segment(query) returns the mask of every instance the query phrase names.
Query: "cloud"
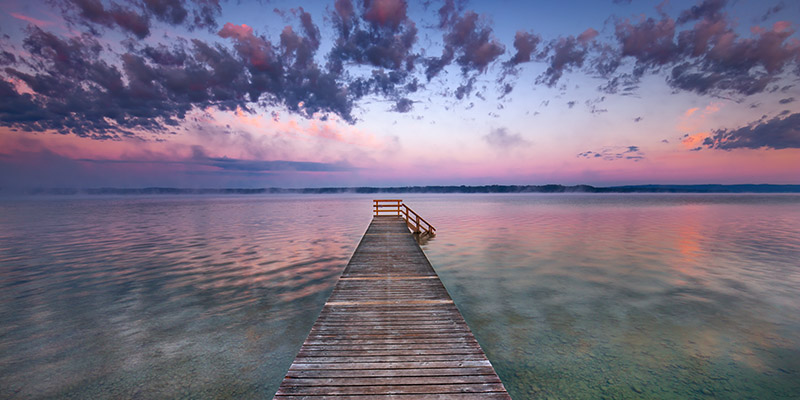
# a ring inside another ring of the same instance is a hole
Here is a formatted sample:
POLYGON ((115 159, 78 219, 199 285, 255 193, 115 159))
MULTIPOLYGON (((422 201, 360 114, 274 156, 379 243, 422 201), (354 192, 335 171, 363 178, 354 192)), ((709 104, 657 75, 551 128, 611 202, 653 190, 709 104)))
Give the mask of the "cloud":
POLYGON ((787 104, 791 103, 795 101, 795 99, 794 97, 790 97, 788 98, 780 99, 779 102, 779 104, 787 104))
POLYGON ((661 19, 643 18, 636 23, 626 19, 615 21, 615 35, 621 49, 621 57, 635 60, 634 76, 639 77, 649 71, 656 72, 667 68, 667 83, 673 88, 703 94, 716 94, 730 93, 746 96, 762 92, 785 71, 789 65, 800 61, 800 42, 790 39, 794 31, 788 22, 778 21, 769 29, 752 27, 753 37, 743 38, 733 29, 733 23, 723 11, 726 2, 719 0, 707 0, 682 12, 676 21, 662 14, 661 19), (677 26, 692 23, 693 27, 677 32, 677 26))
POLYGON ((397 71, 412 71, 416 55, 412 52, 412 48, 417 39, 417 25, 407 17, 407 5, 405 0, 367 0, 360 2, 361 6, 358 10, 350 0, 336 0, 335 9, 331 16, 337 34, 333 48, 328 56, 330 69, 335 73, 342 73, 345 62, 352 62, 363 65, 385 68, 397 71))
POLYGON ((701 3, 681 12, 677 20, 677 24, 683 24, 692 21, 704 19, 707 20, 718 20, 722 18, 721 10, 726 4, 726 0, 703 0, 701 3))
POLYGON ((772 16, 777 14, 781 12, 785 7, 785 3, 782 1, 767 10, 760 20, 763 22, 771 18, 772 16))
POLYGON ((281 66, 273 50, 272 44, 263 37, 255 36, 253 32, 253 28, 245 24, 237 25, 227 22, 218 33, 219 37, 232 39, 235 43, 234 47, 249 65, 255 69, 261 71, 269 71, 280 72, 281 66))
POLYGON ((737 129, 729 130, 725 129, 717 130, 703 141, 703 145, 711 149, 731 150, 741 148, 757 149, 762 148, 775 149, 800 148, 800 113, 795 113, 783 117, 779 116, 768 120, 764 118, 737 129))
POLYGON ((675 21, 670 18, 665 18, 658 20, 647 18, 636 23, 626 20, 617 21, 615 28, 615 35, 621 47, 621 56, 635 58, 637 66, 635 70, 638 76, 644 69, 666 64, 674 60, 677 55, 677 47, 674 42, 675 28, 675 21))
MULTIPOLYGON (((800 71, 800 47, 793 24, 780 20, 767 27, 752 27, 749 35, 736 28, 736 22, 726 12, 726 0, 706 0, 670 16, 662 12, 652 18, 614 19, 610 38, 590 27, 579 34, 547 40, 530 30, 517 30, 513 38, 514 53, 504 58, 505 45, 495 37, 490 19, 464 8, 464 0, 443 0, 437 14, 441 40, 434 38, 431 48, 442 48, 441 55, 424 57, 416 25, 409 15, 408 0, 335 0, 327 16, 334 31, 329 53, 319 53, 323 34, 302 6, 283 14, 294 22, 278 30, 279 36, 269 38, 255 28, 231 21, 214 30, 223 43, 198 39, 188 40, 171 31, 169 42, 150 34, 166 26, 180 26, 187 30, 215 28, 222 9, 218 0, 141 0, 133 3, 110 0, 55 0, 69 23, 83 31, 63 37, 34 26, 27 27, 21 49, 0 40, 0 76, 6 96, 0 101, 1 125, 35 131, 53 131, 98 139, 115 139, 175 131, 191 111, 209 108, 250 112, 260 108, 275 108, 313 119, 335 116, 354 124, 358 102, 369 95, 388 102, 393 112, 412 112, 414 93, 426 89, 423 79, 432 80, 450 65, 461 69, 460 78, 442 91, 461 100, 471 96, 490 97, 480 76, 500 60, 502 68, 496 81, 499 99, 514 91, 516 83, 504 80, 520 71, 524 63, 544 63, 544 71, 534 80, 540 85, 555 87, 568 71, 581 71, 602 80, 597 89, 606 94, 634 95, 644 74, 662 74, 672 89, 716 96, 747 96, 765 91, 788 91, 779 80, 800 71), (123 33, 126 39, 117 47, 98 36, 106 29, 123 33)), ((594 100, 586 103, 592 112, 605 112, 594 100)), ((788 104, 794 98, 785 93, 779 104, 788 104)), ((780 4, 767 12, 781 12, 780 4)))
POLYGON ((269 171, 287 171, 310 172, 330 172, 351 171, 355 169, 345 164, 313 162, 289 161, 273 161, 245 160, 223 157, 218 157, 197 161, 198 163, 215 167, 224 170, 264 172, 269 171))
POLYGON ((598 35, 596 30, 589 28, 577 37, 571 36, 564 37, 551 41, 545 48, 539 56, 540 59, 545 59, 549 65, 545 72, 537 78, 536 82, 551 87, 555 86, 565 72, 582 67, 589 51, 590 42, 598 35))
POLYGON ((46 27, 53 24, 53 22, 38 19, 22 14, 12 12, 8 14, 15 18, 32 24, 41 27, 46 27))
POLYGON ((411 100, 406 98, 402 98, 397 101, 392 108, 392 110, 398 112, 402 113, 406 113, 410 112, 413 108, 413 103, 415 103, 411 100))
POLYGON ((221 7, 218 0, 197 0, 193 1, 171 0, 144 0, 140 3, 132 2, 124 3, 135 7, 127 7, 115 2, 111 2, 108 8, 101 0, 55 0, 55 3, 61 7, 68 22, 80 24, 91 27, 98 25, 108 28, 120 27, 125 32, 133 34, 140 39, 149 36, 153 18, 172 26, 182 25, 191 30, 198 28, 212 29, 217 26, 216 18, 221 14, 221 7))
POLYGON ((517 133, 513 134, 509 134, 506 128, 502 127, 502 128, 493 129, 487 134, 482 137, 489 145, 497 149, 504 150, 521 147, 530 146, 530 142, 517 133))
POLYGON ((540 36, 531 32, 517 31, 514 40, 513 45, 516 50, 516 52, 508 62, 508 65, 514 66, 523 63, 531 61, 531 55, 535 52, 538 45, 543 40, 540 36))
POLYGON ((489 65, 496 60, 505 52, 505 46, 494 38, 492 29, 484 19, 473 11, 467 11, 461 15, 455 14, 458 10, 448 8, 447 2, 440 11, 444 9, 448 10, 441 19, 440 27, 447 30, 443 38, 444 48, 441 56, 426 59, 426 76, 429 81, 440 73, 446 66, 454 62, 460 66, 464 76, 474 73, 484 73, 489 65))
POLYGON ((212 47, 200 41, 194 41, 191 49, 179 46, 175 49, 146 47, 140 52, 128 52, 121 55, 117 65, 109 64, 102 46, 90 34, 64 39, 35 27, 29 27, 24 46, 30 55, 24 68, 7 68, 2 72, 22 82, 31 90, 32 95, 20 95, 13 86, 4 88, 9 94, 7 108, 16 109, 19 114, 3 118, 2 125, 37 131, 50 130, 98 139, 114 139, 124 136, 134 136, 142 132, 158 133, 173 130, 191 109, 213 106, 228 110, 239 106, 246 107, 247 101, 246 95, 251 87, 244 74, 244 66, 222 47, 212 47), (29 115, 38 115, 37 120, 29 119, 29 115))
POLYGON ((638 146, 607 146, 598 151, 585 151, 576 155, 577 158, 594 159, 607 161, 626 160, 637 162, 645 158, 643 153, 638 146))
POLYGON ((132 9, 113 3, 111 7, 107 9, 100 0, 68 0, 63 3, 68 7, 73 7, 78 11, 78 15, 84 23, 91 23, 104 26, 110 28, 117 26, 141 39, 150 34, 150 21, 147 15, 138 13, 132 9))

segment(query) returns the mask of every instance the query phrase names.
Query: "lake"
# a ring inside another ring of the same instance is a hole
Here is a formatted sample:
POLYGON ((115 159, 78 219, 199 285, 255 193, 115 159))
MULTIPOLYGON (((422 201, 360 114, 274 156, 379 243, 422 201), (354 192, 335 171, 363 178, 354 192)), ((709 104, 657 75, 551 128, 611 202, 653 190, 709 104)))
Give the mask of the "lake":
MULTIPOLYGON (((431 194, 400 196, 437 228, 437 235, 422 247, 514 399, 540 398, 798 398, 800 379, 800 195, 626 194, 431 194)), ((371 218, 371 200, 375 195, 298 195, 190 196, 54 196, 0 198, 0 398, 265 398, 273 395, 371 218)))

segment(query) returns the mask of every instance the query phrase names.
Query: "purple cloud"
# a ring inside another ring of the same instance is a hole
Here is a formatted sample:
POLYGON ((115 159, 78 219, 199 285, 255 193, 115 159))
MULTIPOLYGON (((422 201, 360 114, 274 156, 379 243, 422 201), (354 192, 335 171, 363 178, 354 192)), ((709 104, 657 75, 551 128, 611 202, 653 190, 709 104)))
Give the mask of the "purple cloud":
POLYGON ((444 48, 441 56, 426 60, 426 76, 429 81, 437 75, 448 65, 454 62, 460 66, 465 76, 471 73, 480 73, 485 72, 489 65, 505 52, 505 46, 493 37, 493 30, 479 15, 472 11, 468 11, 461 15, 449 14, 441 19, 446 25, 440 26, 447 30, 444 36, 444 48))
POLYGON ((731 130, 723 129, 714 131, 713 135, 704 140, 703 145, 709 148, 725 150, 731 150, 741 148, 757 149, 762 148, 775 149, 800 148, 800 113, 795 113, 784 117, 778 116, 768 120, 763 118, 744 127, 731 130))

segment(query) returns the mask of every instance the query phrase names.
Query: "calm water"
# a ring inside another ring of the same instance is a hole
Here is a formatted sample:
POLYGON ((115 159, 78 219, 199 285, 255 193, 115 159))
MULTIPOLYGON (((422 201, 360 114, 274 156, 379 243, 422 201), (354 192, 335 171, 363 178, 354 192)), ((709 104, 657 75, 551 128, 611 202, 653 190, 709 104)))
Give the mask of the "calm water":
MULTIPOLYGON (((425 244, 424 249, 514 398, 800 398, 800 221, 800 195, 419 195, 405 197, 408 203, 436 226, 439 235, 425 244)), ((352 196, 152 197, 47 197, 0 200, 0 398, 165 398, 265 398, 273 394, 370 219, 370 197, 352 196)))

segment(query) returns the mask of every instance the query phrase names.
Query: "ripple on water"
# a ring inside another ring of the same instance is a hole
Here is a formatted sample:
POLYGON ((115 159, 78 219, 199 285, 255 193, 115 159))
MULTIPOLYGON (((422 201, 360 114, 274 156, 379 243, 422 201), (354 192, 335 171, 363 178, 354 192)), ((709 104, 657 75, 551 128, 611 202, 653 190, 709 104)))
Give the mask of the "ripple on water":
POLYGON ((263 398, 274 391, 370 219, 369 199, 362 197, 274 197, 225 197, 42 198, 0 201, 0 340, 0 397, 153 398, 195 397, 212 398, 263 398), (309 215, 310 209, 326 210, 309 215))
MULTIPOLYGON (((437 227, 438 236, 424 243, 424 249, 514 398, 791 398, 800 392, 800 285, 800 197, 748 195, 406 195, 413 208, 437 227)), ((0 398, 263 398, 273 394, 370 219, 371 196, 307 196, 43 197, 0 200, 0 388, 0 398)))

